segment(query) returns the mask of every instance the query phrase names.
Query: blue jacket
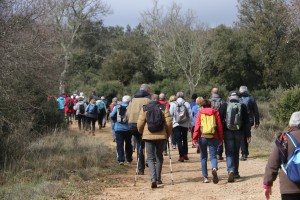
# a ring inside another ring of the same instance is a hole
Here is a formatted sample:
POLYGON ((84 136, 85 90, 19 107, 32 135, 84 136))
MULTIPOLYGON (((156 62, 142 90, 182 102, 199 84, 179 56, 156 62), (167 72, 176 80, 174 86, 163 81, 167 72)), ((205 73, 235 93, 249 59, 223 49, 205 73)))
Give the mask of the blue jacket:
MULTIPOLYGON (((117 132, 124 132, 129 131, 128 122, 127 120, 127 123, 121 123, 117 121, 116 120, 114 127, 114 131, 117 132)), ((118 109, 121 105, 124 106, 128 107, 128 103, 122 102, 122 103, 115 106, 113 110, 110 114, 111 119, 112 118, 116 118, 115 119, 117 118, 117 113, 118 109)))
POLYGON ((65 98, 61 96, 56 99, 57 102, 58 110, 64 110, 64 106, 65 98))
POLYGON ((198 112, 203 108, 203 107, 196 104, 197 105, 193 106, 192 110, 192 114, 193 118, 192 126, 195 126, 195 124, 198 112))

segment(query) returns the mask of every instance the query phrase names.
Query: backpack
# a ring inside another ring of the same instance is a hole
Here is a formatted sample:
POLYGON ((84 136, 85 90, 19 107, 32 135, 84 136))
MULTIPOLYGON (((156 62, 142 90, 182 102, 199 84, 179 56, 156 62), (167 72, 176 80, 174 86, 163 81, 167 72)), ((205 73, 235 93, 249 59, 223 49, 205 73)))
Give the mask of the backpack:
POLYGON ((71 99, 69 99, 67 105, 67 106, 69 109, 73 109, 73 103, 71 99))
POLYGON ((251 105, 252 101, 250 97, 251 96, 243 96, 239 98, 240 103, 246 105, 248 113, 250 112, 251 105))
POLYGON ((89 104, 87 112, 91 114, 97 114, 97 106, 93 104, 89 104))
POLYGON ((106 107, 104 102, 101 101, 97 103, 98 109, 99 109, 99 113, 104 114, 106 114, 106 107))
POLYGON ((286 174, 290 181, 294 182, 295 183, 300 183, 300 145, 299 143, 292 134, 288 133, 285 135, 290 139, 293 144, 295 148, 293 152, 289 158, 288 159, 286 163, 282 160, 281 168, 284 173, 286 174))
POLYGON ((80 104, 79 107, 79 114, 84 114, 85 112, 84 104, 80 104))
POLYGON ((120 106, 117 110, 117 122, 122 123, 126 123, 128 122, 127 111, 127 106, 124 106, 120 105, 120 106))
POLYGON ((178 123, 183 123, 189 120, 189 114, 187 109, 185 105, 183 104, 186 102, 184 102, 181 104, 180 105, 177 101, 176 103, 175 101, 176 107, 174 115, 175 121, 178 123))
POLYGON ((242 119, 241 110, 242 108, 241 103, 229 102, 227 106, 226 116, 225 121, 226 119, 226 125, 228 129, 233 131, 240 130, 241 126, 241 117, 242 119))
POLYGON ((151 132, 158 132, 162 130, 163 130, 164 126, 164 119, 163 114, 161 110, 160 105, 156 105, 154 106, 148 107, 146 115, 146 119, 148 126, 148 130, 151 132))
POLYGON ((214 98, 212 99, 211 100, 211 107, 216 110, 219 111, 220 108, 222 103, 221 100, 221 98, 214 98))
POLYGON ((201 114, 201 125, 200 129, 202 134, 204 138, 213 138, 214 136, 216 125, 216 120, 214 115, 209 115, 202 113, 201 114))

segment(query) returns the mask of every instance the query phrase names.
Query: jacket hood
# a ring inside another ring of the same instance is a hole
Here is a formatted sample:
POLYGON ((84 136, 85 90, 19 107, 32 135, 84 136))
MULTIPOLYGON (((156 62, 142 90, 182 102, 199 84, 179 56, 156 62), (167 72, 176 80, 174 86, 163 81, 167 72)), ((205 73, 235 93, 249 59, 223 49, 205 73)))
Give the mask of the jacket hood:
POLYGON ((201 113, 208 115, 214 115, 217 111, 211 108, 204 108, 200 110, 200 114, 201 113))
POLYGON ((183 98, 179 98, 175 101, 180 105, 182 105, 185 101, 183 98))
POLYGON ((150 98, 150 94, 148 92, 143 90, 139 90, 139 92, 138 90, 134 97, 137 98, 147 97, 150 98))

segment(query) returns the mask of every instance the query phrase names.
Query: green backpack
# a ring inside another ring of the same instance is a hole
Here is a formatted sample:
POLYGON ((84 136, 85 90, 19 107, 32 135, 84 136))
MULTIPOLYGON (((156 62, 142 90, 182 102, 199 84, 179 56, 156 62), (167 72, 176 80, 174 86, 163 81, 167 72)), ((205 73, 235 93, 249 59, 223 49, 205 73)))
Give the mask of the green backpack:
POLYGON ((233 131, 240 130, 242 123, 241 106, 241 104, 239 103, 233 102, 229 102, 227 106, 226 117, 226 125, 228 129, 233 131))

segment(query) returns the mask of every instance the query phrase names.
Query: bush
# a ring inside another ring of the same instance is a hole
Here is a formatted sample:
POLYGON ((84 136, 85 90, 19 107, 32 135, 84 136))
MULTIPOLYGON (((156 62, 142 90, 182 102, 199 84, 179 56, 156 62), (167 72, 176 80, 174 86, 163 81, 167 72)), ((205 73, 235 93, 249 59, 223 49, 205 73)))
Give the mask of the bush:
POLYGON ((276 122, 283 126, 286 126, 292 113, 300 110, 300 100, 299 102, 300 96, 300 86, 298 85, 297 85, 289 89, 287 89, 279 88, 272 93, 272 98, 273 100, 271 104, 271 113, 274 118, 276 122))

